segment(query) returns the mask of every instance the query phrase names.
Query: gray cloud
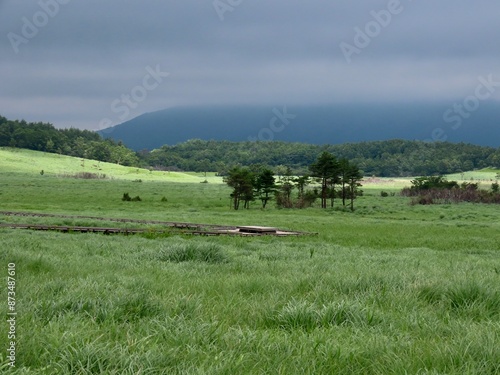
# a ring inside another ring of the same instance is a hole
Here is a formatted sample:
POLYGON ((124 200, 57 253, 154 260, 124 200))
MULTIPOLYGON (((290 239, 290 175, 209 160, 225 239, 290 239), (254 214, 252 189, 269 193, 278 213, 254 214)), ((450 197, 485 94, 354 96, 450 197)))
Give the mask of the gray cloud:
POLYGON ((111 105, 142 84, 148 66, 158 66, 169 75, 129 112, 126 120, 142 113, 177 105, 241 103, 304 104, 367 101, 410 101, 414 100, 451 101, 468 95, 477 86, 477 77, 494 74, 500 82, 500 30, 497 26, 500 4, 493 0, 467 1, 463 0, 421 1, 401 0, 398 14, 392 14, 391 19, 348 64, 339 46, 343 42, 353 45, 357 27, 362 30, 375 19, 372 13, 386 10, 391 1, 313 0, 306 2, 302 0, 245 0, 224 14, 224 21, 220 20, 211 0, 159 1, 41 0, 42 4, 58 4, 56 14, 47 16, 47 24, 36 28, 36 35, 26 39, 23 33, 24 20, 44 24, 40 2, 23 3, 7 0, 0 3, 0 113, 9 117, 53 122, 57 126, 76 126, 98 130, 101 119, 106 118, 115 123, 123 121, 111 105), (14 33, 28 41, 19 45, 16 54, 9 39, 14 33))

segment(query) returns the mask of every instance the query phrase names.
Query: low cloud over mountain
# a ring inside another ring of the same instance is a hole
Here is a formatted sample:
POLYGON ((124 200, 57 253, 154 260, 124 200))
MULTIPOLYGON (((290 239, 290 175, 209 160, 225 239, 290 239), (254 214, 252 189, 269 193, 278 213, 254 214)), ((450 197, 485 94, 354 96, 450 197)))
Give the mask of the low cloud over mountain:
POLYGON ((407 104, 365 104, 310 106, 212 106, 178 107, 145 114, 119 125, 100 131, 103 136, 123 141, 126 145, 136 150, 157 148, 165 144, 171 145, 195 138, 233 141, 278 140, 319 144, 329 143, 334 144, 363 141, 392 139, 396 138, 412 140, 463 142, 496 147, 500 146, 500 140, 497 135, 500 124, 500 106, 495 102, 482 102, 476 110, 470 112, 464 104, 451 102, 436 104, 417 103, 407 104))

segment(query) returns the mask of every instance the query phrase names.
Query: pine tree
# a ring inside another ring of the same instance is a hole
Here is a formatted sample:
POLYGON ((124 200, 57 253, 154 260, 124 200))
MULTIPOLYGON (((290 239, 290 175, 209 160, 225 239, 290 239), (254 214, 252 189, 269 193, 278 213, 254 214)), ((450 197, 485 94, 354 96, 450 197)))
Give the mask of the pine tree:
POLYGON ((333 203, 334 195, 331 194, 335 192, 335 186, 339 180, 339 163, 334 155, 328 152, 323 152, 313 164, 309 168, 311 172, 311 176, 315 178, 321 185, 321 191, 320 195, 322 208, 327 208, 327 200, 329 196, 332 200, 332 207, 333 203))
POLYGON ((276 191, 276 187, 274 175, 272 170, 267 169, 263 169, 259 174, 255 180, 255 190, 260 199, 262 203, 262 207, 265 208, 268 202, 276 191))

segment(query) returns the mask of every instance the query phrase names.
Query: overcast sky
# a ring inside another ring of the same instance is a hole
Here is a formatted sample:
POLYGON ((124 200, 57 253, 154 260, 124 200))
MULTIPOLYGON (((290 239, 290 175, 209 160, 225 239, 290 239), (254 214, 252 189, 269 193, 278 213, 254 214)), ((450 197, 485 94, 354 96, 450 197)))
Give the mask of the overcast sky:
MULTIPOLYGON (((450 104, 474 94, 480 76, 500 83, 500 2, 496 0, 357 0, 106 0, 52 0, 28 1, 0 0, 0 114, 8 118, 50 122, 59 127, 76 127, 99 130, 105 125, 121 123, 143 113, 180 105, 247 103, 251 104, 280 105, 385 101, 442 101, 450 104)), ((500 101, 499 83, 490 97, 500 101)))

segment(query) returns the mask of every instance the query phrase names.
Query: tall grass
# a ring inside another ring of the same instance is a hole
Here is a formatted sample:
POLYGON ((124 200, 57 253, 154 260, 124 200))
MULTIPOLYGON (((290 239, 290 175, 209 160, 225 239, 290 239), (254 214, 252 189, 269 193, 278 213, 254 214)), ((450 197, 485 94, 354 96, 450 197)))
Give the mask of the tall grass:
MULTIPOLYGON (((7 263, 16 262, 17 275, 18 340, 16 370, 7 369, 4 347, 7 325, 0 325, 0 372, 17 374, 496 374, 500 373, 500 257, 500 240, 497 208, 483 205, 410 206, 407 198, 396 196, 381 197, 379 190, 367 188, 354 213, 314 208, 302 210, 257 209, 236 212, 228 210, 228 192, 223 185, 146 181, 140 184, 119 180, 61 180, 49 174, 0 173, 0 205, 2 210, 22 210, 110 217, 123 217, 224 224, 259 224, 316 232, 317 236, 294 238, 187 237, 175 236, 113 236, 21 231, 0 228, 0 263, 5 271, 7 263), (132 205, 120 201, 124 190, 140 194, 142 201, 132 205)), ((33 222, 56 224, 64 219, 32 217, 33 222)), ((25 218, 0 216, 0 221, 22 222, 25 218)), ((66 219, 72 222, 101 225, 99 221, 66 219)), ((0 313, 5 316, 7 304, 0 303, 0 313)))
POLYGON ((211 263, 222 263, 228 260, 227 258, 222 250, 220 245, 213 243, 200 243, 183 242, 179 243, 170 244, 163 249, 157 254, 157 258, 161 261, 165 261, 178 263, 182 262, 195 261, 211 263))

